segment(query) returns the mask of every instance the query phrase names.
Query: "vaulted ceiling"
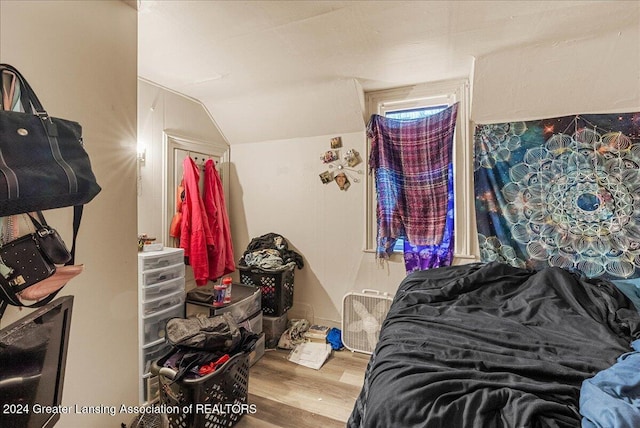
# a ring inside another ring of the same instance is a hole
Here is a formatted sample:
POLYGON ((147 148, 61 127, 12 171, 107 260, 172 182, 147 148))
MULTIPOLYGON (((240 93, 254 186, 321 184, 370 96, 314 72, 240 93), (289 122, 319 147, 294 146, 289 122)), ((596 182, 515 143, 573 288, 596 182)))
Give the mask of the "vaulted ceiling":
POLYGON ((471 76, 475 58, 498 51, 539 43, 558 43, 624 27, 639 22, 639 1, 188 1, 142 0, 138 2, 139 24, 139 77, 199 100, 207 107, 231 144, 352 131, 362 128, 361 93, 365 91, 471 76), (250 127, 246 121, 253 118, 281 124, 276 126, 250 127))

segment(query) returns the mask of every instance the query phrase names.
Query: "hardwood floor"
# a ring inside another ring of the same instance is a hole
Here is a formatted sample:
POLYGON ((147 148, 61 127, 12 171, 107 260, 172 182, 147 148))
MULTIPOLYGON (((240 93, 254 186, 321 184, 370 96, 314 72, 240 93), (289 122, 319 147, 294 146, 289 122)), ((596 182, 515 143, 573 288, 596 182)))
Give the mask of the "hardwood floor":
POLYGON ((292 363, 286 359, 290 351, 276 350, 267 350, 262 358, 251 367, 249 378, 249 404, 255 404, 257 413, 245 415, 234 427, 241 428, 321 428, 344 427, 362 386, 366 366, 369 360, 369 355, 350 352, 346 350, 335 352, 319 371, 292 363))

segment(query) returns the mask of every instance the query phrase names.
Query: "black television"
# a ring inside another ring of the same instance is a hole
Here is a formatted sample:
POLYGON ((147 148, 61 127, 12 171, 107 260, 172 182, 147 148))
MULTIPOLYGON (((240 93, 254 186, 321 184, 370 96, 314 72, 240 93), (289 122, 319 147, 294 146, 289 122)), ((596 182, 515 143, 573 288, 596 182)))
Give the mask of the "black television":
POLYGON ((0 331, 0 428, 36 428, 53 427, 59 420, 62 407, 62 396, 73 303, 73 296, 63 296, 34 311, 0 331))

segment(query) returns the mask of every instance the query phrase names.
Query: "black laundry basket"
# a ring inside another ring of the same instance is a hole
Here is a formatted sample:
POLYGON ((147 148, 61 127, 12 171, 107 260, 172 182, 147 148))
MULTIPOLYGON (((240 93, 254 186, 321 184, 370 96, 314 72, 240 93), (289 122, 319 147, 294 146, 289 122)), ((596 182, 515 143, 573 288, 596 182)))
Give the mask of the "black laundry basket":
POLYGON ((245 267, 239 266, 240 280, 242 284, 255 286, 261 288, 262 298, 262 311, 264 315, 273 317, 281 316, 291 308, 293 304, 294 280, 294 272, 295 264, 292 264, 281 270, 267 270, 255 267, 245 267))
POLYGON ((170 428, 223 428, 232 427, 248 410, 247 400, 248 394, 249 366, 249 353, 238 353, 230 358, 226 363, 211 373, 195 379, 185 379, 174 381, 160 366, 167 357, 162 358, 153 364, 151 373, 157 373, 160 386, 160 402, 173 410, 166 414, 170 428))

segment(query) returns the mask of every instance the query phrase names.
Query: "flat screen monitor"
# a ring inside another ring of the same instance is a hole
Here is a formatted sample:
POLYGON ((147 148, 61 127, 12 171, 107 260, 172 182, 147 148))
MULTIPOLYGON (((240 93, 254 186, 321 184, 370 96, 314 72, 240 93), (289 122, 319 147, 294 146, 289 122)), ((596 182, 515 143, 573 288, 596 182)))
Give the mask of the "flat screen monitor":
POLYGON ((34 428, 53 427, 60 418, 60 413, 55 411, 61 404, 71 320, 73 296, 65 296, 55 300, 8 326, 0 330, 0 407, 0 428, 34 428))

